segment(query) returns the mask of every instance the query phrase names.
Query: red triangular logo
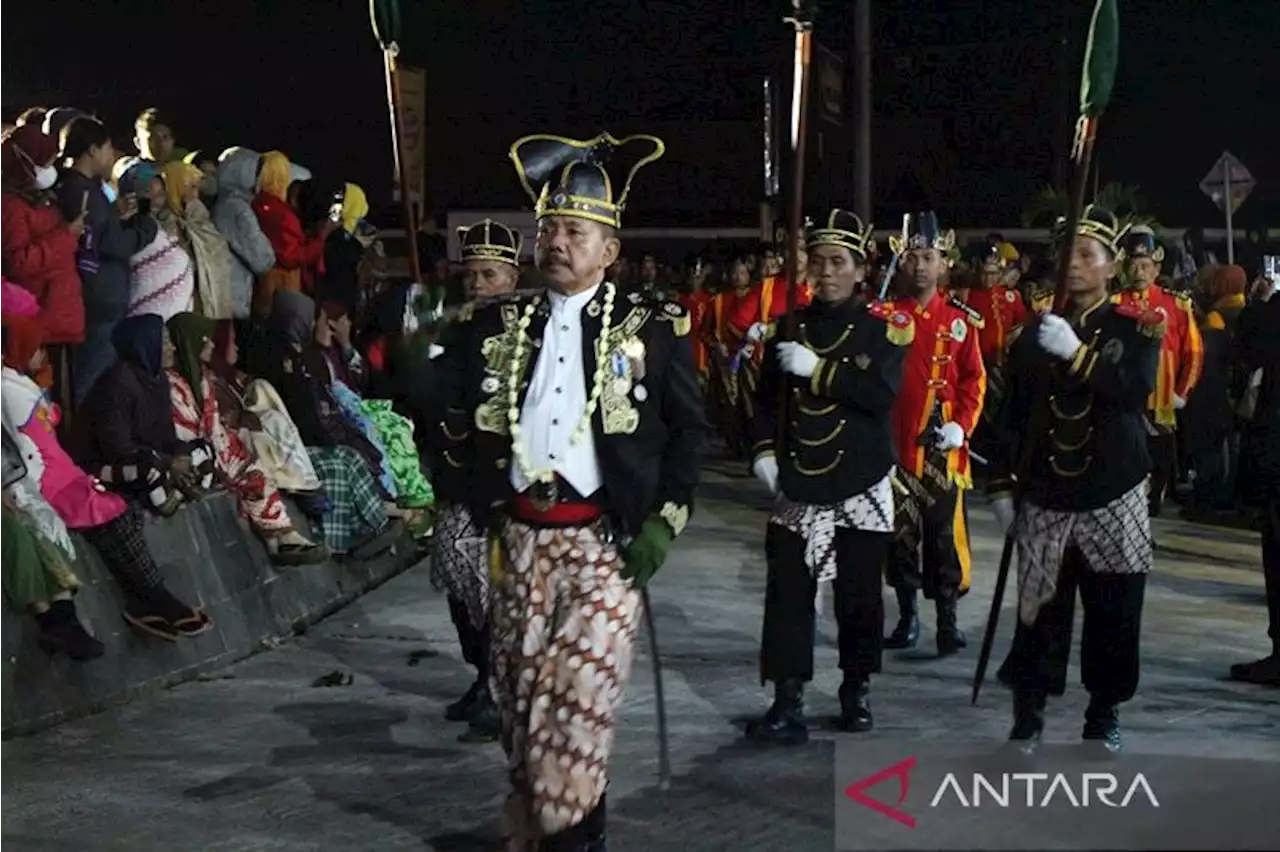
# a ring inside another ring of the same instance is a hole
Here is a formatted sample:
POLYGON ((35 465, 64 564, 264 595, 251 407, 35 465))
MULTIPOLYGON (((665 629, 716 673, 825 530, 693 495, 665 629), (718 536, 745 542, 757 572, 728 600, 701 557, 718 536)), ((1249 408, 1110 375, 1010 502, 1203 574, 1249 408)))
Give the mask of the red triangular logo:
POLYGON ((852 800, 910 828, 915 828, 917 823, 914 818, 892 806, 868 796, 865 791, 885 781, 897 777, 899 784, 899 793, 896 805, 901 805, 908 795, 910 786, 910 771, 916 766, 916 758, 912 756, 855 782, 846 788, 845 793, 852 800))

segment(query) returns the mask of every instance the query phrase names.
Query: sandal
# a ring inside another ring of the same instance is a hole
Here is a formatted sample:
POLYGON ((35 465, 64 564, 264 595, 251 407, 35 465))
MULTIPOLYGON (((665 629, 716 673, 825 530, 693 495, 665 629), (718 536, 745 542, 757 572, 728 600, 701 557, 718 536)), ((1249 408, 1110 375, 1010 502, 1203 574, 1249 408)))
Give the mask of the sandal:
POLYGON ((213 626, 212 620, 202 611, 198 609, 192 609, 190 615, 176 620, 171 625, 176 632, 185 637, 194 637, 210 630, 213 626))
POLYGON ((127 609, 121 614, 126 622, 136 629, 143 632, 166 641, 175 642, 179 637, 179 632, 169 620, 161 616, 150 613, 134 613, 127 609))
POLYGON ((172 490, 169 494, 164 503, 154 509, 157 515, 163 518, 168 518, 175 514, 182 504, 186 502, 186 498, 179 490, 172 490))

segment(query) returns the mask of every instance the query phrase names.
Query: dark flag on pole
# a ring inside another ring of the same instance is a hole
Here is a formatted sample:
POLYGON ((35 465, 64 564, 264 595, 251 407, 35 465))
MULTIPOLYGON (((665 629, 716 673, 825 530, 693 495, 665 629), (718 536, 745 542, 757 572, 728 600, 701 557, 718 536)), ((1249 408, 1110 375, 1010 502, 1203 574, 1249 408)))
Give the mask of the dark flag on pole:
MULTIPOLYGON (((1096 0, 1086 46, 1080 93, 1079 118, 1076 126, 1071 158, 1073 173, 1069 208, 1063 224, 1054 305, 1056 310, 1063 311, 1066 299, 1067 266, 1072 254, 1088 180, 1099 119, 1110 101, 1117 69, 1119 32, 1117 0, 1096 0)), ((972 686, 972 702, 976 703, 986 674, 1012 560, 1014 541, 1011 527, 1006 535, 988 620, 972 686)))

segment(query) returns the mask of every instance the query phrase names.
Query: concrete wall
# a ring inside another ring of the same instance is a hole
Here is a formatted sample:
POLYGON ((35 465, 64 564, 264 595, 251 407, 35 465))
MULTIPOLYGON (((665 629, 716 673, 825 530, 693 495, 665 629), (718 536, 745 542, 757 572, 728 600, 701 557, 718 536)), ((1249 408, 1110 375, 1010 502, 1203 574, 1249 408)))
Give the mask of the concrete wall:
MULTIPOLYGON (((92 547, 77 537, 78 573, 84 585, 75 601, 86 628, 106 645, 106 655, 92 662, 76 663, 63 656, 51 657, 36 645, 37 630, 31 616, 6 610, 3 615, 3 666, 2 693, 3 737, 26 733, 94 712, 144 693, 193 679, 270 646, 272 638, 298 632, 408 567, 413 561, 414 543, 404 536, 393 550, 367 562, 348 561, 289 568, 272 565, 263 544, 238 516, 231 496, 218 494, 182 508, 170 519, 148 516, 145 534, 169 588, 182 600, 210 614, 216 627, 199 636, 170 642, 137 633, 121 617, 120 590, 92 547)), ((301 511, 294 511, 295 523, 305 524, 301 511)))

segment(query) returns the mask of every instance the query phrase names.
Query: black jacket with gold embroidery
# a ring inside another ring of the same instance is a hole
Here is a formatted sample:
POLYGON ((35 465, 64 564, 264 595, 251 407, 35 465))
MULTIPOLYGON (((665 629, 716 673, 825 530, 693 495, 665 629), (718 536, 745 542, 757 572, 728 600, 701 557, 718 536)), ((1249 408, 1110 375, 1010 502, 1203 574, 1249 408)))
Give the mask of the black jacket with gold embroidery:
MULTIPOLYGON (((678 536, 690 517, 708 432, 702 395, 693 364, 687 312, 680 305, 642 295, 616 292, 606 355, 610 358, 592 422, 594 442, 604 484, 602 501, 625 535, 636 535, 647 518, 659 515, 678 536)), ((443 498, 467 502, 479 519, 492 520, 496 510, 511 497, 510 465, 514 463, 509 424, 509 386, 514 358, 519 384, 516 411, 520 411, 536 364, 550 310, 544 294, 511 298, 480 308, 468 322, 459 323, 449 344, 433 364, 438 378, 443 415, 436 424, 431 444, 438 455, 438 488, 443 498), (519 328, 527 306, 534 306, 527 329, 519 328)), ((596 383, 596 340, 603 328, 603 285, 582 312, 584 373, 588 395, 596 383)))
POLYGON ((1160 315, 1105 300, 1071 320, 1083 344, 1075 358, 1068 363, 1044 351, 1037 342, 1037 324, 1028 324, 1011 346, 1006 368, 1007 390, 995 423, 1000 450, 992 460, 988 492, 996 497, 1019 488, 1022 496, 1038 507, 1069 511, 1099 509, 1138 485, 1150 472, 1151 464, 1147 449, 1146 401, 1155 383, 1163 327, 1160 315))
POLYGON ((762 363, 758 393, 754 455, 777 454, 780 490, 792 501, 816 505, 842 502, 867 490, 889 473, 895 463, 889 416, 900 385, 903 359, 910 333, 887 322, 892 312, 886 306, 851 300, 832 307, 818 301, 796 311, 796 339, 820 356, 812 377, 803 379, 783 372, 777 361, 777 342, 769 343, 762 363), (784 451, 777 453, 776 434, 780 381, 787 383, 789 420, 784 451))

